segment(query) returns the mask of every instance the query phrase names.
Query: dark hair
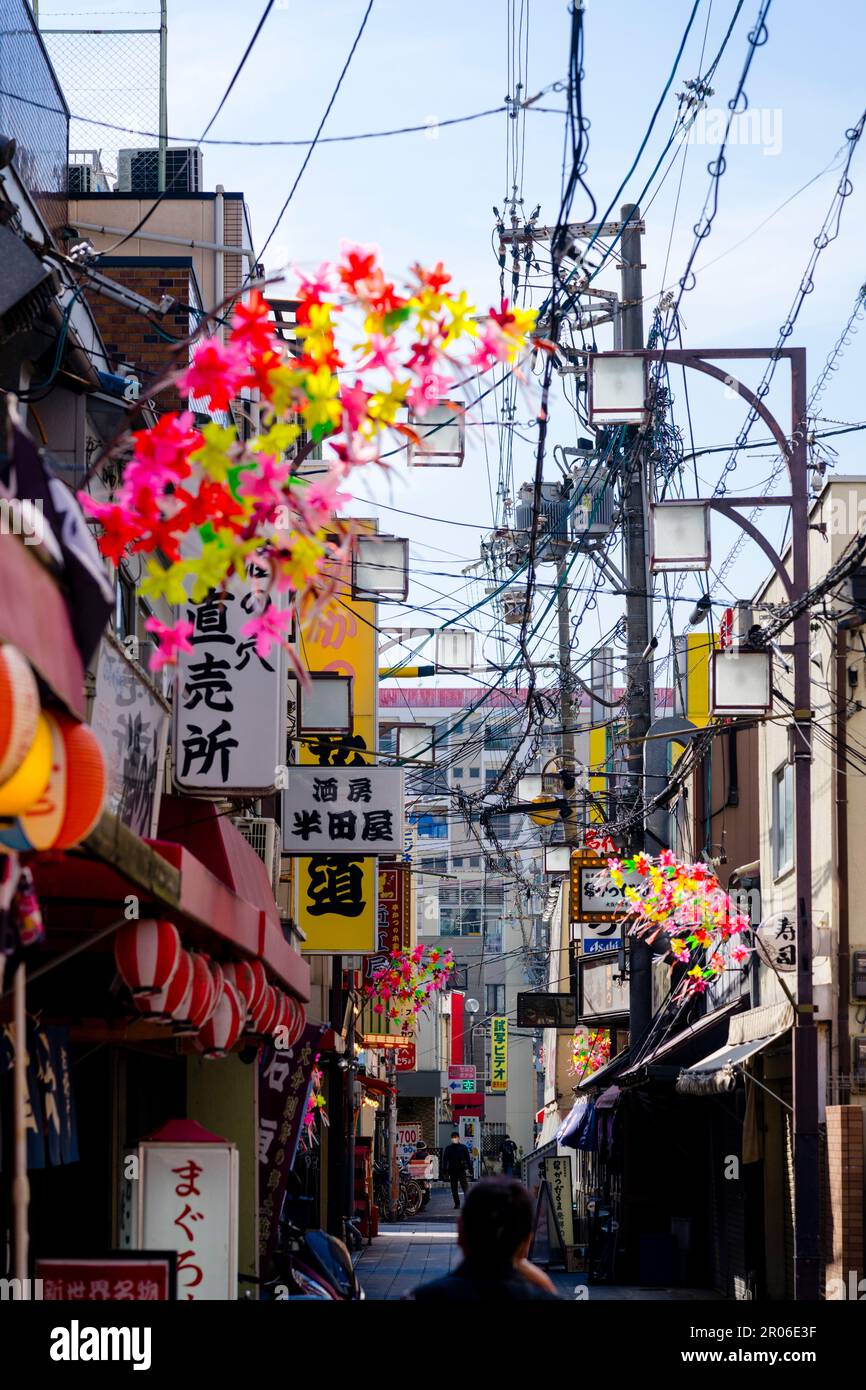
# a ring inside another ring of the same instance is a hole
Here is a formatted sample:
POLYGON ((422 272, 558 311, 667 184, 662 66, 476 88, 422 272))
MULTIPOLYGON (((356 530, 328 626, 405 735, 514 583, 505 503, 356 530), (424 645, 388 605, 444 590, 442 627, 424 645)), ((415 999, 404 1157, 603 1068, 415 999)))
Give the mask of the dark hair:
POLYGON ((453 1131, 451 1135, 451 1138, 459 1138, 459 1132, 457 1131, 453 1131))
POLYGON ((531 1233, 533 1220, 533 1205, 528 1192, 524 1185, 514 1179, 495 1177, 481 1180, 472 1187, 465 1198, 460 1218, 462 1241, 466 1256, 479 1264, 498 1267, 510 1265, 518 1249, 531 1233))

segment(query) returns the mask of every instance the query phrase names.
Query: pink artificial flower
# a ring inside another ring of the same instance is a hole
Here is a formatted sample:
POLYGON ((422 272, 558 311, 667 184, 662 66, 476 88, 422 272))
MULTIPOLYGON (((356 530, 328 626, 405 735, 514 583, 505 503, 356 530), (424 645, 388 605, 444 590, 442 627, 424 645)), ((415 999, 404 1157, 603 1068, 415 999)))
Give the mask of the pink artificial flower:
POLYGON ((295 493, 294 500, 301 511, 305 513, 313 530, 318 530, 350 500, 350 495, 338 492, 338 470, 330 471, 324 478, 295 493))
POLYGON ((310 277, 300 271, 296 271, 300 296, 306 299, 319 299, 323 296, 331 294, 335 288, 334 267, 328 262, 322 262, 310 277))
POLYGON ((364 389, 360 380, 356 379, 355 385, 351 388, 344 386, 340 392, 340 401, 348 421, 350 434, 356 432, 366 418, 367 412, 367 407, 371 394, 364 389))
POLYGON ((159 643, 159 647, 150 658, 149 669, 155 672, 159 671, 166 665, 177 664, 178 652, 192 652, 192 646, 189 640, 194 630, 194 625, 190 622, 182 620, 172 625, 165 625, 153 616, 145 622, 145 629, 155 635, 159 643))
POLYGON ((291 627, 293 616, 291 609, 279 609, 272 604, 260 614, 253 617, 240 628, 241 636, 255 638, 256 654, 263 659, 267 657, 273 645, 280 643, 285 639, 287 632, 291 627))
POLYGON ((225 346, 215 337, 205 339, 196 346, 190 366, 178 377, 177 386, 181 392, 187 392, 195 398, 207 400, 211 411, 225 411, 240 388, 246 374, 246 364, 243 354, 232 344, 225 346))
POLYGON ((731 958, 735 963, 740 964, 749 959, 751 953, 749 949, 739 945, 732 949, 731 954, 731 958))
POLYGON ((269 508, 280 504, 283 499, 283 489, 290 473, 290 463, 283 461, 277 461, 273 456, 259 454, 256 468, 244 471, 237 491, 240 496, 248 497, 269 508))
POLYGON ((427 371, 421 378, 420 382, 411 389, 407 396, 407 400, 416 416, 421 417, 444 398, 448 387, 453 384, 453 378, 445 377, 440 375, 434 371, 427 371))
POLYGON ((396 341, 393 335, 385 335, 374 333, 369 338, 371 353, 360 365, 365 371, 380 368, 386 371, 393 377, 398 369, 399 363, 395 364, 394 360, 397 347, 396 341))

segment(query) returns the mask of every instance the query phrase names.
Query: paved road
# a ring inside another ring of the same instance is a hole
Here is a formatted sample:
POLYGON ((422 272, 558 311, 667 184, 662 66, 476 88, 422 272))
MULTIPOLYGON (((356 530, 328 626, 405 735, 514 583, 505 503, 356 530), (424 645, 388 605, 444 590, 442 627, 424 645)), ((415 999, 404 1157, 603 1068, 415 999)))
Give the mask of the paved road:
MULTIPOLYGON (((442 1276, 461 1262, 461 1253, 457 1244, 456 1217, 449 1191, 434 1190, 431 1203, 419 1217, 398 1223, 381 1223, 379 1236, 361 1252, 356 1263, 359 1278, 368 1300, 399 1300, 405 1298, 417 1285, 442 1276)), ((551 1270, 550 1275, 561 1297, 568 1300, 603 1301, 678 1301, 711 1300, 719 1297, 710 1291, 702 1290, 613 1286, 586 1286, 582 1276, 551 1270)))

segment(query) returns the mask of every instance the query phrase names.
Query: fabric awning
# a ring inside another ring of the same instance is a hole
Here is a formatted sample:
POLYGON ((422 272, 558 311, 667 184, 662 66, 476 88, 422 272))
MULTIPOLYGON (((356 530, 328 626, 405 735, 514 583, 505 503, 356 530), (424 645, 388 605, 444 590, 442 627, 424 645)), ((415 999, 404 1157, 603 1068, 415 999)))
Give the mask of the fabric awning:
POLYGON ((779 1039, 789 1030, 794 1020, 791 1004, 761 1006, 730 1020, 728 1043, 681 1072, 674 1087, 679 1094, 696 1096, 719 1094, 734 1089, 737 1079, 737 1069, 751 1057, 779 1039))
POLYGON ((743 1000, 739 998, 703 1016, 673 1036, 662 1041, 653 1049, 621 1073, 620 1079, 624 1082, 634 1082, 638 1077, 646 1074, 651 1067, 670 1065, 675 1054, 683 1048, 730 1019, 743 1006, 743 1000))
POLYGON ((362 1088, 368 1092, 375 1095, 387 1096, 392 1093, 392 1088, 386 1081, 360 1073, 358 1079, 362 1088))
POLYGON ((64 594, 55 579, 17 536, 0 534, 0 594, 4 594, 4 601, 0 606, 0 640, 13 644, 21 651, 45 683, 75 718, 83 721, 87 717, 83 661, 75 639, 64 594))

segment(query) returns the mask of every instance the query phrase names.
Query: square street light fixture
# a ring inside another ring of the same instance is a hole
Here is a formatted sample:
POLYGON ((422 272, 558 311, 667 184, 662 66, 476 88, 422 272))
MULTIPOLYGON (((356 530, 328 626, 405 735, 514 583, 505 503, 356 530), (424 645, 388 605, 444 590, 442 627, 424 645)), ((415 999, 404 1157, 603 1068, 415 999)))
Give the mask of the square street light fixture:
POLYGON ((435 655, 435 665, 454 671, 469 672, 474 664, 474 632, 454 628, 441 630, 436 633, 435 655))
POLYGON ((571 845, 557 844, 550 844, 543 847, 543 862, 544 872, 551 875, 565 875, 570 874, 572 849, 571 845))
POLYGON ((298 683, 298 726, 300 734, 315 733, 351 733, 353 728, 353 711, 352 706, 353 678, 335 672, 309 674, 308 683, 298 683))
POLYGON ((541 774, 525 774, 519 778, 517 786, 517 797, 520 802, 529 802, 540 798, 544 791, 542 778, 541 774))
POLYGON ((643 424, 647 419, 648 380, 648 363, 642 356, 614 353, 591 353, 588 360, 589 390, 589 419, 592 424, 643 424))
POLYGON ((672 571, 705 571, 709 568, 711 555, 709 506, 699 501, 675 501, 655 503, 651 508, 651 542, 650 565, 653 573, 672 571))
POLYGON ((410 411, 408 419, 409 428, 418 436, 418 443, 410 442, 408 452, 408 463, 414 467, 441 467, 462 468, 465 453, 465 408, 458 402, 443 401, 431 406, 422 416, 410 411))
POLYGON ((435 727, 412 723, 398 726, 397 733, 397 751, 400 759, 418 765, 431 765, 435 763, 435 727))
POLYGON ((408 540, 376 535, 357 535, 354 544, 352 582, 353 598, 372 601, 403 602, 408 594, 408 540))
POLYGON ((768 713, 772 708, 772 656, 769 650, 740 650, 715 650, 712 654, 711 714, 724 716, 768 713))

